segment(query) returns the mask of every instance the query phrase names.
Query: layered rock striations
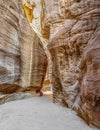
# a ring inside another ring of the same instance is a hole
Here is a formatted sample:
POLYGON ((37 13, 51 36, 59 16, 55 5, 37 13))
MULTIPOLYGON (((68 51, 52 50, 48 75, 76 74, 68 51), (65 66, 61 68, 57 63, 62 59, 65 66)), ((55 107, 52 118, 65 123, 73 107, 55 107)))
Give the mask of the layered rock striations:
POLYGON ((100 21, 100 1, 98 0, 41 0, 41 3, 35 0, 31 6, 28 0, 29 6, 25 4, 22 9, 21 0, 10 0, 6 2, 6 0, 1 0, 0 3, 0 66, 0 92, 9 94, 9 93, 25 91, 26 87, 42 87, 44 79, 46 73, 47 63, 47 58, 46 54, 44 50, 43 45, 49 41, 48 45, 48 49, 51 55, 52 73, 52 78, 51 76, 51 64, 49 70, 51 79, 50 80, 52 85, 53 91, 53 101, 62 105, 72 108, 77 111, 80 116, 85 119, 88 123, 96 126, 100 128, 100 21), (38 18, 33 15, 38 13, 38 18), (25 16, 23 9, 24 8, 26 12, 25 16), (28 21, 31 22, 31 27, 28 22, 28 21), (42 8, 40 10, 40 3, 42 8), (13 86, 16 82, 18 84, 13 86), (39 19, 41 15, 41 20, 39 19), (37 13, 38 8, 39 12, 37 13), (26 16, 28 20, 27 22, 26 16))
POLYGON ((100 23, 99 25, 100 17, 100 1, 98 0, 55 0, 57 1, 42 0, 42 6, 43 10, 41 16, 42 20, 42 24, 41 22, 43 36, 48 39, 49 39, 49 43, 48 48, 51 54, 53 63, 52 77, 53 93, 54 102, 70 107, 78 111, 81 116, 89 123, 93 124, 99 127, 100 127, 100 78, 99 80, 100 74, 100 38, 99 40, 100 34, 100 23))
POLYGON ((1 0, 0 3, 0 50, 0 91, 1 93, 5 93, 7 88, 7 94, 10 93, 21 91, 23 91, 25 90, 20 88, 23 87, 42 87, 42 86, 46 72, 47 62, 47 57, 45 53, 45 51, 42 45, 40 40, 37 35, 32 29, 28 22, 23 9, 22 5, 21 0, 10 0, 6 2, 6 0, 1 0), (18 84, 16 85, 10 86, 9 84, 18 84))
POLYGON ((81 72, 80 81, 80 95, 81 99, 80 104, 81 109, 80 112, 81 116, 88 121, 89 119, 92 124, 100 127, 100 26, 99 21, 97 25, 97 26, 88 42, 87 46, 84 50, 84 51, 80 65, 81 72))
POLYGON ((5 0, 0 0, 0 84, 7 83, 13 83, 18 80, 19 80, 20 74, 20 48, 18 36, 19 25, 18 21, 19 19, 18 6, 14 0, 6 2, 5 0))
POLYGON ((20 26, 20 34, 19 38, 20 36, 21 50, 20 48, 21 54, 21 59, 22 63, 21 70, 21 84, 23 87, 27 87, 31 86, 36 87, 42 87, 43 82, 46 74, 47 62, 47 57, 44 49, 40 39, 37 35, 33 30, 29 24, 24 14, 24 12, 21 7, 20 20, 19 24, 20 26))

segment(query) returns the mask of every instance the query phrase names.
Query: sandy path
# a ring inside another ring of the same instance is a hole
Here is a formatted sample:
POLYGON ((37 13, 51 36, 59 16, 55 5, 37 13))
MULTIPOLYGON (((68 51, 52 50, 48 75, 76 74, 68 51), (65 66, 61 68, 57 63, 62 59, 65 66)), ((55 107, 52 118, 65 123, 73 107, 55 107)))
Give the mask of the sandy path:
POLYGON ((54 104, 46 97, 35 97, 31 98, 23 100, 10 102, 2 105, 0 105, 0 130, 93 130, 86 124, 85 124, 83 120, 82 120, 77 116, 76 116, 75 112, 70 110, 71 109, 67 109, 54 104))

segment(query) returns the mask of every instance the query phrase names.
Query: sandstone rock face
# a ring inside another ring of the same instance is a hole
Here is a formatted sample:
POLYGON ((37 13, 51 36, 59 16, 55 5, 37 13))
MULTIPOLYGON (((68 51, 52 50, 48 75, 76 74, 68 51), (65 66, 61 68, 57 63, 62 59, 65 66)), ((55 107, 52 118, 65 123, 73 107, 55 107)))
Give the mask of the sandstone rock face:
POLYGON ((34 4, 31 6, 24 5, 24 9, 26 10, 26 14, 28 18, 28 21, 27 20, 21 5, 21 0, 10 0, 8 1, 4 0, 0 0, 0 63, 0 84, 7 84, 0 86, 0 92, 3 93, 7 93, 7 94, 20 91, 20 92, 25 91, 26 87, 42 87, 43 82, 46 71, 47 63, 47 57, 45 52, 41 43, 45 43, 45 41, 49 41, 48 48, 51 54, 52 64, 52 78, 51 82, 53 87, 53 98, 54 102, 59 103, 65 106, 75 109, 81 117, 83 117, 88 123, 96 126, 100 128, 100 21, 100 0, 41 0, 42 10, 40 8, 41 16, 41 24, 40 21, 40 15, 38 12, 38 18, 36 19, 32 12, 35 7, 37 7, 35 11, 37 11, 40 6, 40 2, 38 6, 36 4, 37 0, 33 0, 34 4), (8 85, 16 83, 25 88, 24 90, 19 86, 10 86, 8 85), (34 32, 28 22, 32 22, 32 25, 34 32), (42 38, 40 32, 41 32, 43 37, 42 38), (36 23, 38 23, 35 28, 36 23))
POLYGON ((29 93, 23 93, 19 92, 19 93, 8 94, 4 95, 0 95, 0 105, 11 101, 22 100, 22 99, 31 98, 33 96, 29 93))
POLYGON ((18 3, 14 1, 14 0, 6 2, 5 0, 0 0, 0 84, 7 83, 13 83, 18 80, 19 80, 20 74, 20 53, 19 48, 18 31, 19 25, 18 21, 19 19, 18 8, 18 4, 15 3, 18 3))
POLYGON ((41 15, 42 21, 42 32, 44 37, 48 39, 49 39, 49 43, 48 48, 51 54, 53 63, 52 78, 53 91, 54 93, 53 95, 54 101, 61 104, 72 108, 76 110, 80 113, 82 117, 85 116, 84 119, 85 119, 90 123, 100 127, 100 72, 100 38, 99 40, 100 34, 100 23, 99 25, 100 17, 100 1, 98 0, 55 0, 57 1, 51 0, 52 1, 46 0, 42 0, 42 6, 43 10, 41 15))
POLYGON ((82 117, 88 121, 88 119, 90 119, 91 123, 95 125, 100 127, 100 24, 98 23, 97 27, 91 37, 89 41, 88 42, 87 46, 84 50, 84 51, 82 59, 80 66, 81 70, 81 76, 80 81, 81 89, 80 93, 81 97, 81 101, 80 104, 82 117), (85 116, 84 114, 85 111, 85 116))
MULTIPOLYGON (((45 76, 47 64, 47 58, 44 50, 40 40, 36 34, 32 29, 28 22, 26 17, 24 13, 22 5, 21 0, 10 0, 8 1, 4 0, 0 0, 0 84, 14 84, 16 83, 22 86, 23 87, 30 87, 28 86, 35 87, 42 87, 43 81, 45 76)), ((0 89, 2 93, 7 91, 5 90, 7 87, 3 87, 6 88, 4 89, 1 88, 5 85, 1 85, 0 89)), ((11 90, 10 88, 7 90, 15 92, 19 90, 19 87, 17 90, 15 86, 15 90, 11 90)), ((7 93, 11 93, 9 92, 7 92, 7 93)))
POLYGON ((47 65, 47 57, 42 45, 42 44, 39 38, 35 32, 33 31, 31 27, 27 21, 27 19, 26 19, 23 11, 21 7, 20 20, 19 24, 20 26, 20 35, 21 51, 20 49, 21 53, 21 59, 22 63, 21 72, 21 84, 23 87, 27 87, 31 86, 36 87, 42 87, 43 82, 45 77, 47 65))

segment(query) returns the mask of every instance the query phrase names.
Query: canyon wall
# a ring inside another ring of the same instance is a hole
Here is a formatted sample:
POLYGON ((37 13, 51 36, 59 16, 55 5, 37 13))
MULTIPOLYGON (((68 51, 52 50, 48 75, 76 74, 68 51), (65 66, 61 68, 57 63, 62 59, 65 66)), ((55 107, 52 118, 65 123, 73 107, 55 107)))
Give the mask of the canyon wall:
POLYGON ((39 38, 35 32, 33 30, 29 24, 25 15, 22 5, 22 1, 20 0, 10 0, 8 1, 4 0, 0 0, 0 47, 0 93, 9 93, 18 92, 18 89, 21 89, 21 87, 42 87, 43 82, 45 77, 47 65, 47 57, 45 51, 39 38), (12 84, 16 84, 17 85, 12 85, 12 84))
POLYGON ((0 84, 7 83, 12 83, 18 80, 19 80, 20 74, 20 46, 18 36, 19 25, 18 21, 19 19, 18 8, 18 4, 13 0, 12 2, 10 1, 6 2, 5 0, 0 0, 0 84))
POLYGON ((90 124, 100 127, 100 1, 98 0, 55 0, 57 1, 51 0, 52 1, 46 0, 42 0, 42 8, 41 19, 42 33, 43 37, 49 40, 48 50, 50 51, 52 58, 53 65, 52 72, 53 99, 54 102, 59 103, 62 105, 75 109, 78 113, 81 116, 90 124))
MULTIPOLYGON (((21 48, 20 46, 21 58, 22 65, 21 68, 21 86, 26 87, 30 86, 37 87, 42 87, 43 82, 46 74, 47 62, 47 57, 44 49, 40 39, 29 24, 25 17, 24 12, 22 8, 22 5, 20 8, 21 13, 20 11, 20 18, 19 22, 20 28, 20 40, 21 48)), ((20 4, 21 6, 21 3, 20 4)))
POLYGON ((38 18, 34 16, 34 8, 37 7, 37 1, 35 0, 31 6, 22 5, 21 0, 10 0, 8 1, 4 0, 0 0, 0 63, 0 93, 10 93, 17 92, 23 88, 21 87, 39 87, 43 85, 45 75, 47 66, 47 57, 45 51, 43 47, 48 41, 48 49, 51 55, 52 73, 52 78, 51 75, 51 69, 50 72, 51 82, 53 90, 53 101, 67 107, 74 109, 80 116, 86 120, 88 124, 94 125, 100 128, 100 21, 100 1, 98 0, 41 0, 41 5, 42 7, 39 11, 41 18, 38 22, 38 18), (23 7, 26 11, 26 16, 24 14, 23 7), (29 25, 28 21, 33 23, 29 25), (33 27, 33 31, 31 27, 31 25, 33 27), (27 21, 26 17, 27 16, 28 20, 27 21), (39 23, 36 25, 37 22, 39 23))

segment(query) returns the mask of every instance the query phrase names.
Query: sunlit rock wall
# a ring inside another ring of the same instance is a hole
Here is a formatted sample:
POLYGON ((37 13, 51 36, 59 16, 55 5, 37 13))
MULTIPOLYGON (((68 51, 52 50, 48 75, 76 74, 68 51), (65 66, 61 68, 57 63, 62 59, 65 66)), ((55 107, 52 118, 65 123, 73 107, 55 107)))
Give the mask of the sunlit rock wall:
POLYGON ((43 44, 43 48, 44 46, 45 50, 48 42, 48 40, 43 37, 42 38, 41 30, 42 32, 41 25, 41 13, 42 11, 41 0, 22 0, 23 2, 23 7, 25 11, 25 13, 29 23, 30 23, 31 26, 34 31, 40 39, 42 44, 43 44))
POLYGON ((49 39, 49 43, 48 48, 51 54, 53 63, 52 78, 53 92, 54 92, 53 96, 54 102, 62 104, 62 105, 70 107, 74 109, 79 112, 79 113, 87 122, 95 125, 99 127, 100 127, 100 71, 100 38, 99 40, 100 34, 100 23, 99 25, 100 19, 100 1, 98 0, 55 0, 57 1, 51 0, 52 1, 46 0, 42 0, 42 11, 41 15, 42 23, 41 22, 43 38, 44 37, 48 39, 49 39))
POLYGON ((23 0, 23 5, 25 12, 25 13, 27 17, 28 21, 30 24, 32 28, 39 38, 40 39, 44 49, 45 49, 46 55, 47 55, 48 63, 47 72, 45 77, 45 81, 43 87, 44 85, 44 90, 43 88, 44 91, 46 87, 45 86, 48 86, 49 90, 50 88, 49 84, 50 86, 51 74, 52 70, 51 72, 52 65, 50 56, 49 52, 46 47, 48 43, 48 40, 43 37, 41 31, 42 30, 41 27, 41 14, 42 10, 41 1, 39 0, 23 0))
MULTIPOLYGON (((43 83, 45 77, 47 65, 47 57, 40 38, 38 36, 37 32, 35 32, 29 24, 27 21, 32 22, 33 17, 34 18, 33 12, 32 13, 30 17, 29 13, 27 15, 27 10, 28 8, 28 12, 30 8, 29 6, 30 5, 31 7, 31 2, 29 5, 26 4, 26 6, 23 2, 23 4, 28 21, 26 20, 26 18, 22 9, 22 7, 21 6, 20 20, 19 25, 20 23, 20 35, 21 51, 21 59, 22 63, 21 72, 21 85, 24 87, 30 86, 41 87, 43 83), (25 7, 27 7, 27 9, 26 9, 25 7), (32 16, 32 20, 31 18, 32 16)), ((33 1, 32 6, 34 5, 34 6, 36 5, 33 1)), ((30 10, 31 11, 32 11, 34 10, 30 10)))
POLYGON ((21 22, 20 20, 21 28, 21 54, 22 64, 21 73, 22 71, 21 76, 21 82, 22 86, 26 87, 29 86, 38 87, 42 86, 45 76, 46 72, 47 64, 47 57, 44 50, 40 40, 37 36, 33 31, 31 27, 27 22, 28 21, 25 21, 24 17, 21 17, 21 22), (27 32, 25 31, 27 30, 27 32), (26 27, 26 30, 25 29, 26 27))

